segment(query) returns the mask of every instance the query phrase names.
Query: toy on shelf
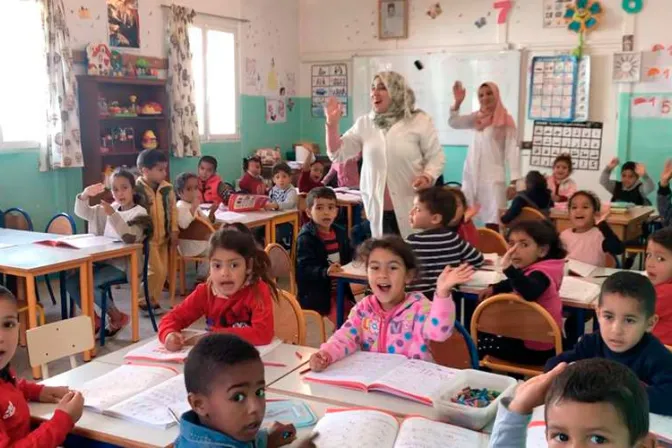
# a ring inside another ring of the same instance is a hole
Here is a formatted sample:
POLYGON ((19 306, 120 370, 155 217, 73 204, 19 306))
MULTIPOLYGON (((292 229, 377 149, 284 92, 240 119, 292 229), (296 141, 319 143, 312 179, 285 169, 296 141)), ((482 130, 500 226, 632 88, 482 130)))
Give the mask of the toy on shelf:
POLYGON ((134 65, 133 64, 129 62, 126 67, 125 74, 128 77, 136 77, 137 75, 136 69, 134 65))
MULTIPOLYGON (((137 117, 137 110, 135 105, 131 99, 131 105, 123 107, 120 105, 118 101, 114 101, 109 104, 108 109, 109 115, 113 117, 137 117)), ((131 94, 131 98, 135 97, 137 101, 138 98, 131 94)))
POLYGON ((102 136, 101 139, 101 143, 100 152, 104 154, 109 153, 113 148, 113 139, 112 134, 108 132, 102 136))
POLYGON ((130 95, 129 98, 131 105, 130 110, 137 115, 139 111, 140 108, 139 107, 137 104, 137 95, 130 95))
POLYGON ((142 143, 142 148, 145 149, 155 149, 158 147, 158 143, 157 138, 155 134, 152 130, 148 130, 143 134, 142 143))
POLYGON ((98 102, 99 114, 101 118, 109 117, 110 114, 107 101, 103 96, 99 96, 98 98, 98 102))
POLYGON ((111 52, 111 76, 120 77, 124 77, 124 70, 122 56, 122 54, 115 50, 111 52))
POLYGON ((150 116, 161 115, 163 112, 163 108, 159 103, 155 102, 146 102, 140 107, 139 114, 141 115, 150 116))
POLYGON ((87 61, 87 74, 90 75, 108 76, 111 71, 111 53, 109 47, 103 43, 91 43, 86 47, 87 61))

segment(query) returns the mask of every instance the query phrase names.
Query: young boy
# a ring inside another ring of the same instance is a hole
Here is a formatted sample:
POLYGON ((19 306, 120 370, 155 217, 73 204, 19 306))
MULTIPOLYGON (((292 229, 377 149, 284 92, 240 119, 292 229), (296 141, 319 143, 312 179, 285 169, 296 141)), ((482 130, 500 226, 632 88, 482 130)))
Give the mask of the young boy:
MULTIPOLYGON (((180 432, 175 444, 175 448, 203 448, 226 447, 234 448, 263 447, 272 448, 290 444, 296 439, 296 430, 293 425, 285 425, 275 422, 269 429, 261 427, 266 408, 264 367, 259 354, 255 347, 237 336, 226 334, 211 334, 202 338, 190 352, 185 364, 184 374, 188 400, 192 410, 182 414, 180 421, 180 432)), ((312 446, 312 439, 299 442, 299 446, 305 448, 312 446)))
POLYGON ((647 247, 646 268, 647 275, 655 287, 656 293, 656 314, 659 319, 653 330, 653 334, 665 345, 672 346, 672 227, 666 227, 654 233, 649 239, 647 247))
POLYGON ((647 173, 646 168, 643 164, 636 163, 631 161, 624 163, 621 169, 621 181, 614 181, 610 180, 611 172, 620 162, 618 158, 613 158, 609 164, 603 171, 600 177, 600 184, 608 191, 612 194, 611 202, 629 202, 638 205, 651 205, 647 197, 653 191, 655 187, 654 183, 647 173))
MULTIPOLYGON (((285 162, 281 162, 274 165, 272 171, 274 186, 269 193, 270 201, 263 207, 268 210, 289 210, 297 207, 298 199, 298 194, 291 182, 291 168, 285 162)), ((277 229, 277 239, 286 250, 291 250, 293 234, 291 224, 280 224, 277 229)))
POLYGON ((222 202, 227 202, 229 194, 232 190, 227 184, 223 182, 220 176, 216 174, 218 163, 214 157, 210 156, 204 156, 199 160, 198 167, 198 178, 197 190, 200 203, 209 203, 218 204, 222 202))
MULTIPOLYGON (((198 216, 212 223, 215 222, 215 213, 218 206, 217 202, 212 204, 207 214, 200 206, 201 202, 199 192, 199 177, 192 173, 181 173, 175 180, 175 190, 179 199, 177 202, 177 213, 178 227, 181 229, 187 229, 198 216)), ((178 249, 181 255, 187 257, 191 257, 206 256, 209 248, 208 241, 202 241, 186 239, 178 239, 178 249)), ((208 263, 201 263, 199 270, 199 277, 204 277, 207 272, 208 263)))
MULTIPOLYGON (((168 273, 169 251, 170 246, 177 244, 178 238, 177 210, 175 194, 172 185, 165 180, 167 175, 168 161, 166 153, 156 150, 142 150, 137 159, 137 165, 141 175, 137 180, 136 187, 147 200, 148 213, 152 221, 153 231, 149 246, 148 286, 152 308, 160 312, 159 298, 161 297, 165 281, 168 273)), ((140 302, 140 309, 147 310, 146 302, 140 302)))
POLYGON ((243 168, 245 173, 239 181, 239 187, 241 191, 248 194, 265 195, 266 193, 266 186, 261 175, 262 171, 262 162, 260 158, 255 156, 244 159, 243 168))
POLYGON ((311 162, 312 158, 307 158, 304 162, 298 183, 299 191, 302 193, 309 193, 312 189, 324 186, 321 180, 324 174, 324 166, 322 162, 316 159, 311 162))
MULTIPOLYGON (((320 187, 311 190, 306 199, 306 213, 310 220, 302 227, 297 240, 297 256, 296 267, 298 295, 302 308, 314 310, 329 317, 332 322, 336 323, 336 292, 335 283, 330 275, 341 270, 341 266, 349 263, 352 259, 352 250, 345 230, 333 224, 338 214, 337 200, 334 191, 326 187, 320 187)), ((346 304, 354 300, 348 288, 345 288, 348 294, 346 304)))
POLYGON ((672 353, 654 336, 650 332, 659 319, 655 314, 656 292, 650 280, 638 273, 623 271, 612 275, 603 283, 598 303, 597 313, 600 329, 599 333, 586 334, 577 344, 574 349, 549 360, 545 367, 548 371, 563 361, 569 363, 588 358, 604 358, 618 362, 630 368, 646 386, 651 412, 666 415, 672 415, 672 353))
POLYGON ((649 431, 649 413, 646 393, 637 378, 630 370, 616 362, 600 359, 581 360, 568 366, 563 362, 548 373, 533 378, 518 387, 513 398, 508 397, 501 399, 489 446, 499 448, 517 448, 526 446, 526 431, 534 408, 545 404, 544 413, 546 440, 549 448, 600 445, 622 448, 634 448, 644 441, 649 431))
POLYGON ((476 249, 460 238, 458 234, 448 228, 449 223, 453 220, 457 207, 454 195, 449 191, 441 187, 432 187, 417 192, 414 201, 414 206, 410 214, 411 227, 422 232, 409 235, 407 240, 413 249, 419 261, 419 277, 408 289, 423 293, 426 297, 432 300, 437 279, 446 266, 456 267, 465 263, 478 267, 484 263, 484 256, 476 249))

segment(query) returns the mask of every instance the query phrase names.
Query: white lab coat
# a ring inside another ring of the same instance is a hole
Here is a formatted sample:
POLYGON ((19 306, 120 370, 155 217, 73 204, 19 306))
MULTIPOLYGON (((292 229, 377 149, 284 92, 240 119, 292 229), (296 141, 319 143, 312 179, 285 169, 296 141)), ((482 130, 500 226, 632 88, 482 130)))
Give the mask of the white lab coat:
MULTIPOLYGON (((494 135, 496 127, 490 126, 481 131, 475 130, 473 142, 469 147, 463 170, 462 189, 470 206, 476 203, 482 205, 478 217, 483 223, 499 223, 499 210, 506 207, 506 172, 505 163, 508 164, 511 181, 520 179, 520 154, 517 139, 516 129, 509 128, 505 136, 498 138, 494 135)), ((449 125, 455 129, 475 129, 475 114, 460 116, 458 111, 451 110, 449 125)))
POLYGON ((355 123, 342 137, 342 143, 339 149, 328 154, 332 161, 342 162, 355 157, 361 152, 363 161, 360 185, 364 207, 371 225, 372 237, 377 238, 383 235, 384 189, 387 184, 396 215, 401 235, 405 238, 412 233, 409 221, 409 214, 413 206, 415 191, 411 184, 416 177, 424 174, 428 176, 433 184, 443 172, 445 158, 432 118, 421 111, 412 117, 398 122, 386 133, 375 126, 372 113, 361 117, 355 123))

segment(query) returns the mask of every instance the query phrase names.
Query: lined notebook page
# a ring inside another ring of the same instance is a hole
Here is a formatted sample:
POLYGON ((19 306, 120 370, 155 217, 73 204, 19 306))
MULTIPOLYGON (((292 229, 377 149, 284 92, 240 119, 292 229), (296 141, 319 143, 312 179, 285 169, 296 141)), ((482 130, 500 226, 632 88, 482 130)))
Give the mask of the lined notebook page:
POLYGON ((319 437, 314 442, 318 448, 370 447, 381 448, 393 448, 398 429, 398 424, 395 418, 388 414, 376 411, 362 410, 352 410, 327 413, 317 424, 314 430, 319 433, 319 437))
POLYGON ((144 345, 128 352, 124 357, 126 359, 141 359, 168 362, 184 362, 192 346, 184 346, 181 350, 173 352, 167 350, 163 344, 157 338, 144 345))
POLYGON ((489 440, 489 436, 473 431, 444 423, 432 421, 428 419, 418 417, 416 418, 409 418, 403 421, 396 441, 395 448, 432 448, 436 447, 455 448, 469 447, 470 448, 487 448, 489 440))
POLYGON ((585 281, 575 277, 565 276, 563 279, 559 293, 561 298, 568 299, 584 303, 591 303, 596 299, 600 291, 600 287, 596 284, 585 281))
POLYGON ((453 380, 458 370, 419 360, 406 360, 406 362, 396 367, 374 383, 377 385, 383 385, 393 389, 400 390, 416 396, 431 399, 437 394, 440 389, 453 380))
POLYGON ((109 408, 106 412, 120 418, 142 423, 164 427, 169 427, 176 423, 170 413, 169 408, 178 416, 189 410, 190 406, 187 400, 187 393, 184 380, 184 375, 178 375, 148 390, 142 392, 124 401, 109 408))
POLYGON ((345 382, 353 382, 360 383, 366 386, 374 382, 381 377, 394 368, 406 362, 407 358, 402 355, 394 355, 382 353, 363 352, 359 351, 331 365, 324 372, 312 372, 305 376, 306 379, 311 379, 345 382))
POLYGON ((593 275, 593 273, 597 268, 596 266, 576 260, 572 259, 567 259, 567 266, 568 270, 579 276, 584 277, 589 277, 593 275))
POLYGON ((103 411, 116 404, 147 389, 165 381, 177 375, 176 371, 168 368, 157 366, 123 365, 106 374, 85 383, 79 389, 85 399, 85 406, 99 411, 103 411))

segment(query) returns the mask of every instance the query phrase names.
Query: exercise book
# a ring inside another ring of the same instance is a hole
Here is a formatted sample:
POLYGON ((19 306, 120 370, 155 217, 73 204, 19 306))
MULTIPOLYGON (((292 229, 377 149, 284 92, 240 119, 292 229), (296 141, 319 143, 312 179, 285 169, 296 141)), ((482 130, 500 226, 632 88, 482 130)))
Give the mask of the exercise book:
POLYGON ((304 377, 305 381, 332 385, 369 392, 375 391, 382 392, 419 402, 426 405, 431 406, 443 387, 449 382, 453 380, 459 371, 455 369, 445 367, 425 361, 409 359, 402 355, 359 351, 331 365, 324 372, 311 372, 304 377))
POLYGON ((370 447, 385 448, 408 448, 431 447, 458 448, 488 448, 489 436, 485 434, 420 417, 409 417, 399 423, 395 417, 390 414, 381 411, 361 409, 347 409, 345 410, 330 411, 316 424, 315 431, 320 434, 314 442, 318 448, 370 447))

